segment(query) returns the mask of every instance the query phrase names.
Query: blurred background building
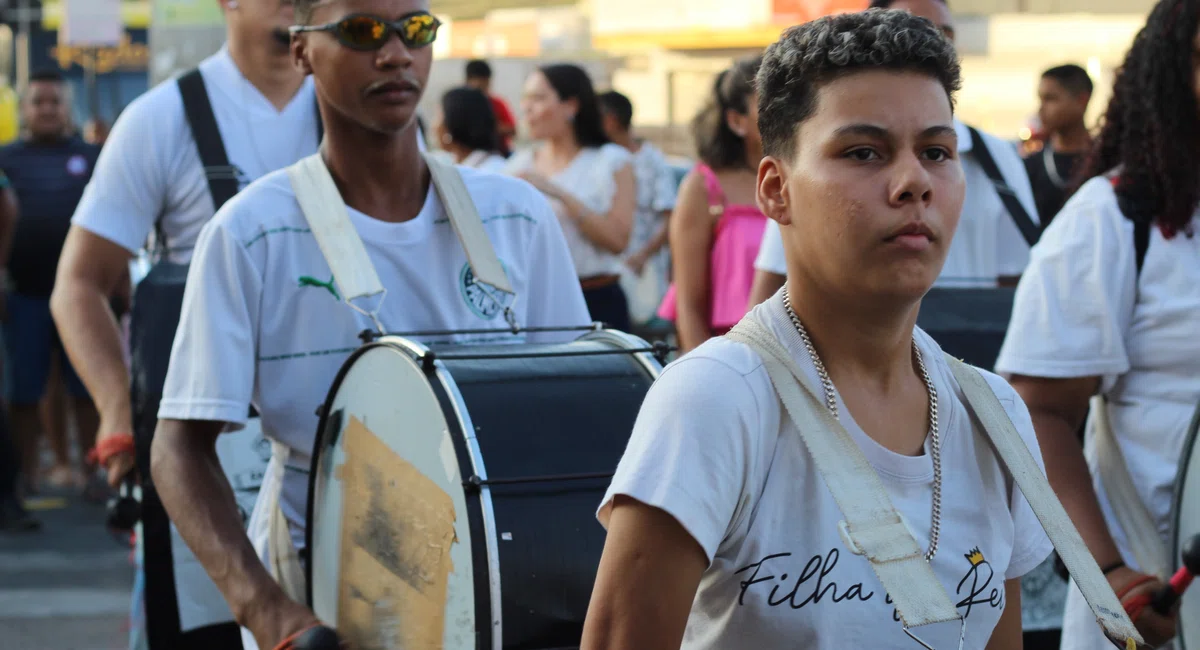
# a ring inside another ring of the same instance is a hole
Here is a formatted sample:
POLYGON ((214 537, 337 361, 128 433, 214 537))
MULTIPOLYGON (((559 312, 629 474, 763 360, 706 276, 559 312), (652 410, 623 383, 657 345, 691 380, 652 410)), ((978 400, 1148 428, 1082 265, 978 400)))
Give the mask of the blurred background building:
MULTIPOLYGON (((861 10, 866 0, 435 0, 432 7, 446 23, 435 49, 436 62, 424 108, 427 115, 443 90, 461 83, 466 60, 486 57, 495 71, 493 90, 519 109, 522 81, 533 67, 549 61, 574 61, 587 67, 600 87, 613 87, 636 99, 635 126, 671 153, 688 155, 687 124, 703 99, 715 74, 737 56, 760 51, 788 26, 831 12, 861 10)), ((952 0, 966 80, 958 110, 965 120, 1014 141, 1036 130, 1036 84, 1042 69, 1072 61, 1086 67, 1096 83, 1092 123, 1107 101, 1114 71, 1150 8, 1153 0, 952 0)), ((0 0, 0 142, 15 136, 14 91, 32 68, 60 67, 76 87, 75 110, 79 124, 95 117, 110 123, 126 104, 150 86, 191 66, 220 46, 223 32, 217 0, 119 0, 123 34, 118 44, 96 48, 59 44, 67 0, 0 0)))

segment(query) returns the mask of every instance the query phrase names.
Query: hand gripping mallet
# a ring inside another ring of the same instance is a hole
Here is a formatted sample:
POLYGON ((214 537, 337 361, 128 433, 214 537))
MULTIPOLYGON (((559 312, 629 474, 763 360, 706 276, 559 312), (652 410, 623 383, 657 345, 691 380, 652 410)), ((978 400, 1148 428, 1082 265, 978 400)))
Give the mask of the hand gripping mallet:
MULTIPOLYGON (((1195 535, 1186 541, 1182 548, 1181 557, 1183 566, 1173 575, 1165 586, 1153 594, 1142 594, 1122 604, 1127 612, 1134 621, 1147 605, 1158 614, 1169 616, 1177 602, 1189 587, 1193 580, 1200 572, 1200 535, 1195 535)), ((1152 578, 1146 577, 1126 587, 1125 592, 1152 578)))

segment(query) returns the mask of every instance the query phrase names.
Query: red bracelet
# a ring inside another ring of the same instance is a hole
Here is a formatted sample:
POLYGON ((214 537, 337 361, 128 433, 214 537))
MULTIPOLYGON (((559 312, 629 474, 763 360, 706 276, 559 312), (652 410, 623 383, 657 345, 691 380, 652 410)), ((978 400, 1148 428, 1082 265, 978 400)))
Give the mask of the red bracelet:
POLYGON ((317 624, 313 624, 294 633, 282 640, 273 650, 292 650, 294 642, 304 633, 313 628, 317 627, 317 624))
POLYGON ((1156 579, 1154 576, 1142 575, 1142 576, 1125 586, 1120 591, 1116 593, 1118 600, 1123 600, 1126 595, 1134 589, 1141 585, 1156 579))
POLYGON ((135 454, 136 448, 132 434, 121 433, 105 437, 99 440, 94 448, 88 453, 87 460, 105 467, 114 456, 124 453, 135 454))

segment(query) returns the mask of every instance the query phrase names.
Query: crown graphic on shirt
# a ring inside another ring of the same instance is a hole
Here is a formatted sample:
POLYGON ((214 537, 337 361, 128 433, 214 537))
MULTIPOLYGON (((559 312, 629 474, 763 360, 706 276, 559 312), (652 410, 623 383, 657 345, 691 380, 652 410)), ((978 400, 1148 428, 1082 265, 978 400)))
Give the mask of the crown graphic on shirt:
POLYGON ((973 566, 977 566, 985 561, 984 555, 977 546, 964 556, 973 566))

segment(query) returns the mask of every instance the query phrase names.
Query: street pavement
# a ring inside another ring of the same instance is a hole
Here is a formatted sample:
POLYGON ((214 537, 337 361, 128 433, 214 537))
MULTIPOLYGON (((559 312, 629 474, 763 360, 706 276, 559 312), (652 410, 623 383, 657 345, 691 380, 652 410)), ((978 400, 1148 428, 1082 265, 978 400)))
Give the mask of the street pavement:
POLYGON ((105 505, 86 502, 76 491, 48 489, 26 504, 43 523, 41 531, 29 533, 0 533, 0 646, 5 650, 125 650, 128 646, 128 621, 134 574, 128 535, 117 537, 108 532, 104 524, 105 505))

